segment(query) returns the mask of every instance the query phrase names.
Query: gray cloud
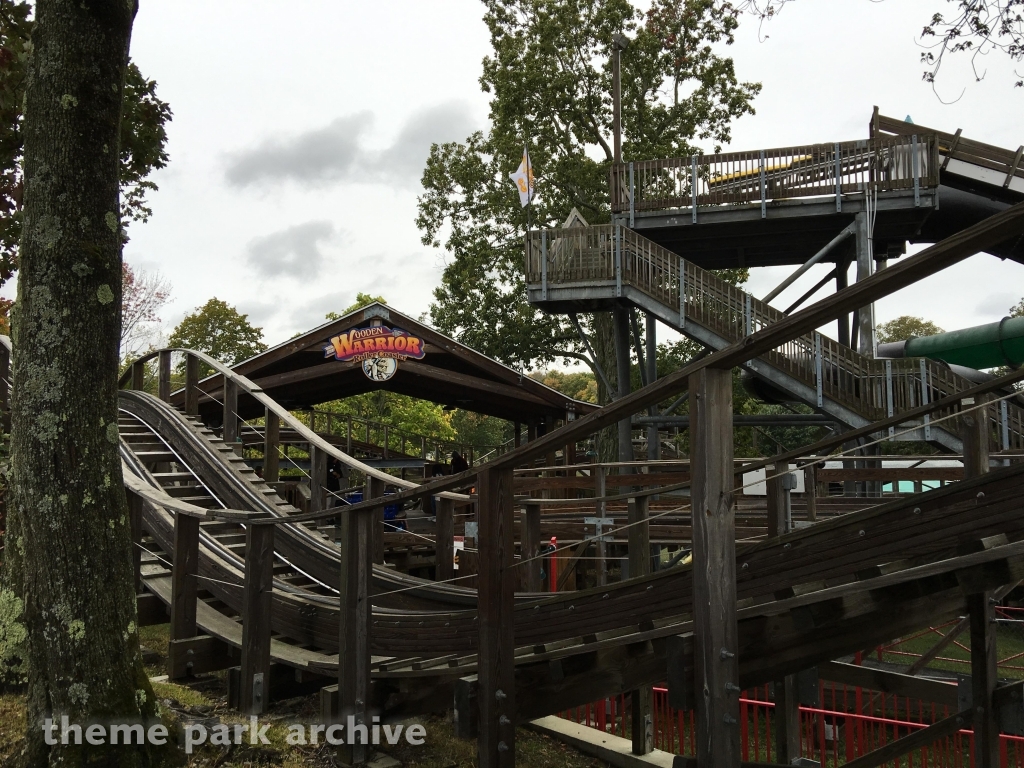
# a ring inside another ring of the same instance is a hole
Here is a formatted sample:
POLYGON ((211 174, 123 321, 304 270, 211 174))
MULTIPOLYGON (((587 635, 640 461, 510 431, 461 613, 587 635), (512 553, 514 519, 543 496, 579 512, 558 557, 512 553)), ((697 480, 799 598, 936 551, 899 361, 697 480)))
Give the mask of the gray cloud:
POLYGON ((462 102, 450 102, 417 111, 406 120, 391 146, 381 150, 366 148, 364 140, 374 120, 371 113, 365 112, 339 118, 324 127, 288 137, 268 140, 251 149, 229 155, 225 175, 230 186, 244 187, 276 180, 288 180, 310 186, 320 186, 338 181, 379 182, 401 186, 411 186, 418 180, 432 144, 464 139, 474 128, 468 106, 462 102))
POLYGON ((1006 315, 1011 307, 1017 304, 1020 300, 1019 296, 1008 292, 1001 292, 986 296, 977 306, 975 310, 976 314, 984 316, 988 316, 994 319, 998 319, 1006 315))
POLYGON ((284 274, 301 278, 314 276, 323 265, 324 257, 321 251, 321 244, 329 241, 337 235, 332 222, 324 220, 316 220, 293 226, 250 241, 247 247, 247 262, 262 276, 271 277, 284 274))

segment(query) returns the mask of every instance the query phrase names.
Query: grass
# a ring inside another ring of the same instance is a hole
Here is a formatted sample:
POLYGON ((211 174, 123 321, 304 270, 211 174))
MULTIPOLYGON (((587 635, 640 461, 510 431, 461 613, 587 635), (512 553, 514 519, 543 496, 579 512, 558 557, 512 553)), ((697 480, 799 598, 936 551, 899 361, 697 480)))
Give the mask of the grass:
MULTIPOLYGON (((964 631, 958 638, 941 652, 938 658, 929 663, 928 668, 963 673, 970 673, 970 636, 968 631, 964 631)), ((893 650, 915 655, 907 656, 901 653, 883 652, 883 661, 907 667, 916 660, 915 656, 925 653, 942 637, 939 633, 930 632, 895 644, 893 650)), ((1015 626, 999 626, 997 630, 997 653, 999 660, 1024 653, 1024 633, 1015 626)), ((1024 657, 1010 661, 1008 665, 1000 665, 998 675, 1004 678, 1024 678, 1024 657)), ((952 626, 941 627, 939 631, 944 635, 952 626)))
MULTIPOLYGON (((271 744, 262 746, 240 745, 226 751, 223 747, 204 745, 186 759, 187 768, 262 768, 272 766, 283 768, 334 768, 334 747, 328 745, 292 745, 287 743, 288 725, 295 723, 311 724, 319 721, 319 697, 315 695, 272 705, 269 713, 260 719, 260 724, 273 723, 266 735, 271 744)), ((228 709, 226 699, 226 674, 220 673, 204 677, 192 684, 152 682, 153 690, 161 704, 164 718, 181 725, 197 719, 213 719, 226 725, 247 724, 249 720, 228 709)), ((451 715, 417 717, 409 721, 422 724, 426 730, 425 744, 418 746, 409 745, 403 737, 400 744, 374 748, 413 768, 469 768, 476 765, 476 742, 456 739, 451 715)), ((517 765, 526 768, 598 768, 604 764, 544 735, 520 728, 517 732, 517 765)), ((0 765, 6 765, 19 749, 25 729, 25 698, 19 694, 0 695, 0 765)), ((166 674, 168 628, 167 624, 140 628, 140 642, 146 650, 147 670, 152 678, 166 674)))

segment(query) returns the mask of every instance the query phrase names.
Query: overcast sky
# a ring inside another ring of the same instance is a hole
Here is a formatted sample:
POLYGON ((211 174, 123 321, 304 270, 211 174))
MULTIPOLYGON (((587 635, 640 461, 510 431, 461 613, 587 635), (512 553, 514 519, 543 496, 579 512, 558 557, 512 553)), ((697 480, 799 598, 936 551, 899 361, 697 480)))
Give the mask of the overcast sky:
MULTIPOLYGON (((389 303, 413 317, 428 309, 445 255, 422 246, 414 222, 419 179, 430 143, 464 138, 472 130, 486 127, 487 99, 479 88, 480 61, 490 51, 479 0, 394 0, 385 4, 336 0, 142 0, 133 35, 132 56, 175 112, 169 131, 170 166, 157 174, 151 222, 133 226, 125 257, 134 265, 161 272, 173 285, 173 299, 163 315, 168 328, 213 295, 235 305, 263 329, 271 345, 321 322, 326 312, 345 308, 359 291, 384 295, 389 303)), ((865 138, 873 104, 892 116, 910 115, 918 123, 1015 149, 1023 140, 1024 93, 1013 89, 1009 65, 992 57, 986 80, 976 84, 963 68, 946 72, 939 89, 950 105, 944 105, 922 81, 915 35, 932 12, 948 5, 944 0, 798 0, 762 31, 748 18, 731 50, 739 78, 763 82, 756 114, 735 124, 732 150, 865 138)), ((1024 294, 1023 267, 982 255, 879 304, 879 320, 907 313, 925 316, 950 329, 997 319, 1024 294)), ((749 281, 754 295, 764 295, 786 272, 760 270, 749 281)), ((775 302, 783 306, 818 279, 814 271, 775 302)))

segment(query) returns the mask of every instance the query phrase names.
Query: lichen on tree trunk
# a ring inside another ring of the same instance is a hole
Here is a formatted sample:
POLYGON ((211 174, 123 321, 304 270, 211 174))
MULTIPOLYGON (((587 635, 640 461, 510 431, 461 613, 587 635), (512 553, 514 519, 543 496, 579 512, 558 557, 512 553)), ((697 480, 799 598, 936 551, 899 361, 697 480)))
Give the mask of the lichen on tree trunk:
POLYGON ((26 94, 24 226, 13 329, 12 458, 9 540, 0 604, 7 605, 0 636, 16 637, 19 627, 28 633, 21 649, 28 673, 28 724, 24 761, 30 765, 148 765, 154 760, 148 748, 46 745, 41 725, 43 718, 67 715, 71 722, 146 720, 156 716, 157 707, 139 654, 129 521, 119 457, 117 386, 122 244, 118 190, 118 138, 124 77, 135 7, 134 0, 38 0, 26 94))

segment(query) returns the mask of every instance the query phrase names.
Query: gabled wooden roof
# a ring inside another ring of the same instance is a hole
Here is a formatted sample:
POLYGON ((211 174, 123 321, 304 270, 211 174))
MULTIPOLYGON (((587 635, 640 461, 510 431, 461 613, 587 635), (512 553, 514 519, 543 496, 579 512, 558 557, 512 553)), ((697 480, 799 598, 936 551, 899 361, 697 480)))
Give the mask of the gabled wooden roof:
MULTIPOLYGON (((256 383, 269 395, 288 408, 302 409, 324 402, 382 389, 457 408, 525 423, 531 419, 544 420, 549 424, 572 413, 578 416, 591 412, 597 406, 575 400, 444 335, 426 325, 383 304, 376 302, 322 325, 236 365, 234 369, 256 383), (390 328, 403 330, 425 341, 423 360, 401 360, 393 377, 385 382, 372 381, 363 372, 361 362, 342 362, 324 354, 332 338, 353 329, 369 327, 374 320, 390 328)), ((256 403, 239 402, 239 411, 244 418, 255 417, 256 403)), ((215 395, 221 385, 212 379, 202 389, 215 395)), ((200 405, 203 410, 218 407, 212 400, 200 405)))

